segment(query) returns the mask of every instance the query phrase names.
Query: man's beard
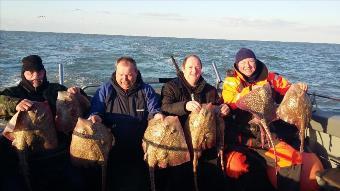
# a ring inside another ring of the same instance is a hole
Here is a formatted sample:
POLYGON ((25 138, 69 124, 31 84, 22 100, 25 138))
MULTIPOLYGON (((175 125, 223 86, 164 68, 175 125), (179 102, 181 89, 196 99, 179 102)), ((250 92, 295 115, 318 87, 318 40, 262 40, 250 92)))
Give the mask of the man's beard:
POLYGON ((38 87, 42 84, 43 80, 41 79, 36 79, 32 80, 28 80, 33 87, 36 88, 38 87))

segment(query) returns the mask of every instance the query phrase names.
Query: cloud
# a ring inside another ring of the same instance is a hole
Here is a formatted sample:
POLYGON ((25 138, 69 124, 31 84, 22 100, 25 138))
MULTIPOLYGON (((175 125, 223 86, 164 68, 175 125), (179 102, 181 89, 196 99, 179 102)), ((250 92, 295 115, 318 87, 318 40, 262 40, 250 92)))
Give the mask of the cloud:
POLYGON ((331 25, 333 26, 318 24, 320 25, 313 25, 299 22, 295 22, 279 19, 263 20, 265 19, 249 19, 234 17, 224 17, 214 21, 220 25, 220 26, 224 27, 243 28, 264 29, 278 30, 276 29, 283 30, 293 30, 302 32, 318 30, 328 31, 332 33, 340 33, 340 25, 331 25))
POLYGON ((72 10, 74 12, 82 12, 84 10, 77 8, 72 10))
POLYGON ((108 15, 112 14, 111 11, 107 11, 103 10, 104 11, 100 11, 97 13, 108 15))
POLYGON ((226 34, 226 35, 221 38, 234 39, 263 40, 284 41, 307 42, 320 42, 335 43, 339 43, 339 40, 336 40, 340 31, 340 25, 329 25, 321 23, 315 24, 306 23, 295 21, 290 21, 279 19, 253 19, 249 18, 229 17, 221 17, 214 20, 211 19, 210 22, 214 22, 218 28, 226 34))
POLYGON ((285 28, 298 27, 300 24, 296 22, 287 21, 279 19, 266 20, 260 19, 248 19, 236 17, 224 17, 222 18, 217 20, 217 23, 221 25, 221 26, 230 27, 238 27, 242 28, 246 27, 257 28, 278 28, 276 27, 285 28))
POLYGON ((333 34, 337 34, 337 37, 339 33, 340 35, 340 25, 335 25, 329 26, 329 25, 327 26, 306 26, 302 28, 301 29, 301 30, 308 31, 321 31, 323 32, 325 36, 333 34))
POLYGON ((186 21, 187 19, 179 14, 165 13, 154 13, 148 12, 150 13, 140 13, 140 16, 147 17, 153 19, 165 20, 174 21, 186 21))

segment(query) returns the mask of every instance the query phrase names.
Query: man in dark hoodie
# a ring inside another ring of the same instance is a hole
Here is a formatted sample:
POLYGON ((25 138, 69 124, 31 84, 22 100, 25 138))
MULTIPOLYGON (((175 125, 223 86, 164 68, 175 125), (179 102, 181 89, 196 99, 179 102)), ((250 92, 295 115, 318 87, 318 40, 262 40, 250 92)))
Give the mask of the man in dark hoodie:
POLYGON ((135 59, 128 57, 120 57, 116 62, 116 71, 113 73, 110 81, 103 84, 97 91, 92 100, 91 105, 90 119, 94 122, 102 122, 106 125, 111 128, 116 140, 116 144, 111 150, 108 165, 109 186, 111 190, 149 190, 149 185, 148 172, 146 164, 143 160, 142 139, 147 126, 148 119, 153 118, 164 118, 160 111, 160 104, 159 99, 154 90, 151 86, 143 82, 141 75, 137 68, 135 59))
MULTIPOLYGON (((6 88, 0 92, 0 118, 10 119, 17 111, 29 111, 34 102, 42 102, 47 101, 54 116, 56 113, 56 103, 58 91, 67 91, 74 94, 80 93, 80 89, 76 87, 67 88, 64 86, 57 83, 49 83, 47 80, 46 71, 42 62, 42 59, 37 55, 30 55, 22 59, 21 81, 17 86, 6 88)), ((30 175, 29 175, 32 187, 35 190, 56 190, 65 188, 66 184, 64 179, 57 175, 63 172, 65 165, 68 161, 67 152, 63 152, 65 154, 52 160, 53 159, 43 160, 35 160, 33 156, 29 159, 30 175)), ((19 183, 22 177, 18 172, 20 171, 17 156, 15 150, 11 146, 11 142, 1 135, 0 140, 1 163, 3 166, 1 174, 7 173, 4 178, 0 178, 4 181, 0 186, 0 190, 25 190, 25 185, 19 183)), ((58 138, 59 146, 55 151, 60 153, 61 149, 65 151, 70 142, 70 138, 61 133, 58 133, 58 138)))

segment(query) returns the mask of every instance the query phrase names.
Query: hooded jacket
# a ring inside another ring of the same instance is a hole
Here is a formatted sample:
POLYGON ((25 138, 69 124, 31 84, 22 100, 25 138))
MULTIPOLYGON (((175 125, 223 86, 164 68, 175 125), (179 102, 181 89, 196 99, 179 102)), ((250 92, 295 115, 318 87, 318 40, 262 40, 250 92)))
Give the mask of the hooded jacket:
POLYGON ((102 117, 104 123, 111 128, 116 140, 115 148, 126 155, 126 157, 134 155, 136 151, 140 153, 141 141, 147 125, 148 118, 161 111, 160 110, 160 105, 159 98, 152 87, 148 84, 144 83, 139 72, 138 73, 136 81, 132 87, 125 92, 118 84, 115 78, 115 72, 114 72, 110 81, 101 85, 92 99, 91 104, 92 106, 91 111, 91 115, 98 115, 102 117))

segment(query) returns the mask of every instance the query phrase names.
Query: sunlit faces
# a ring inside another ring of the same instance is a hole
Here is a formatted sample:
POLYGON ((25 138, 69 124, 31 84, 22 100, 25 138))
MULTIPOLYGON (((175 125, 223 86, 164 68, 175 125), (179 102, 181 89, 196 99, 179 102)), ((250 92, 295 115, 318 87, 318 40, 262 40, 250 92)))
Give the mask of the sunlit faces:
POLYGON ((185 78, 188 82, 190 85, 195 86, 202 73, 202 66, 199 60, 195 57, 189 57, 186 61, 185 65, 183 66, 182 67, 183 73, 185 78))
POLYGON ((45 70, 42 70, 38 71, 25 71, 24 73, 24 77, 30 82, 32 86, 36 88, 37 87, 38 87, 42 84, 45 74, 45 70))
POLYGON ((125 60, 123 60, 117 64, 116 73, 116 80, 119 85, 123 90, 127 90, 131 88, 135 82, 137 77, 137 70, 133 64, 125 60))
POLYGON ((256 59, 252 58, 248 58, 241 60, 237 65, 239 71, 246 76, 249 77, 255 72, 256 68, 256 59))

